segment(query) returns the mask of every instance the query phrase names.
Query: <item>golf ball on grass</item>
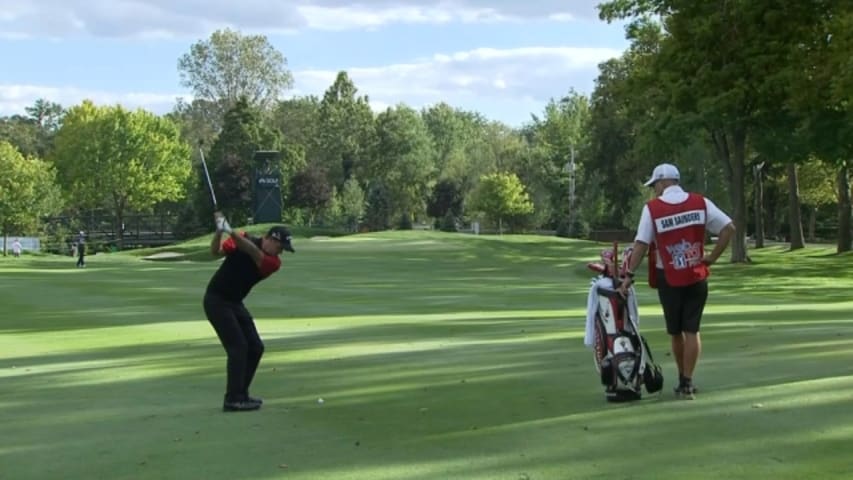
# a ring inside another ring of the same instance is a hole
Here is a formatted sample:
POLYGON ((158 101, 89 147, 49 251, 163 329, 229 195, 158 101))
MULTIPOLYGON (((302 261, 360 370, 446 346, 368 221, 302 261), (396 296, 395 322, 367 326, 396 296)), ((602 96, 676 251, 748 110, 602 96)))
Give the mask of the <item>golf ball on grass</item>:
POLYGON ((321 398, 318 398, 317 403, 322 405, 323 403, 324 405, 324 400, 321 396, 321 398))

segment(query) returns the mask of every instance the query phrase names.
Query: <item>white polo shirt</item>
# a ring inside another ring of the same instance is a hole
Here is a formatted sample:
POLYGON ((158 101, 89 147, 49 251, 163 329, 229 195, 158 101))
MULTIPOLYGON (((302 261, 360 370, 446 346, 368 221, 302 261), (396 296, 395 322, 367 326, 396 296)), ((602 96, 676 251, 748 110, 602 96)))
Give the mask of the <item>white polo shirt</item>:
MULTIPOLYGON (((731 218, 722 211, 710 200, 705 197, 706 213, 706 222, 705 227, 711 234, 716 235, 727 225, 731 222, 731 218)), ((654 224, 647 204, 643 208, 635 239, 635 241, 651 244, 655 238, 654 224)), ((688 197, 688 193, 683 190, 679 185, 673 185, 666 188, 659 198, 663 201, 669 204, 678 204, 686 201, 688 197)), ((662 270, 663 266, 660 255, 657 255, 656 267, 662 270)))

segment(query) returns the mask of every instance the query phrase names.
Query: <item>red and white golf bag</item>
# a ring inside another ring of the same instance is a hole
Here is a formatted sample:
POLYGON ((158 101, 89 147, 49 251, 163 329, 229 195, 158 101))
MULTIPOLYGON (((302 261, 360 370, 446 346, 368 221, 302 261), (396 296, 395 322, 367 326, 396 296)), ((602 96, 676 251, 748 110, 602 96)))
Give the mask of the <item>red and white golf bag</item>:
POLYGON ((601 263, 591 263, 587 266, 598 274, 592 281, 588 302, 585 344, 593 349, 595 364, 605 390, 605 396, 608 401, 627 401, 641 399, 643 386, 649 394, 659 391, 663 388, 663 377, 661 369, 654 361, 647 343, 639 331, 638 307, 633 286, 623 296, 617 289, 625 275, 632 248, 624 250, 622 264, 618 262, 618 248, 615 242, 613 249, 601 251, 601 263))

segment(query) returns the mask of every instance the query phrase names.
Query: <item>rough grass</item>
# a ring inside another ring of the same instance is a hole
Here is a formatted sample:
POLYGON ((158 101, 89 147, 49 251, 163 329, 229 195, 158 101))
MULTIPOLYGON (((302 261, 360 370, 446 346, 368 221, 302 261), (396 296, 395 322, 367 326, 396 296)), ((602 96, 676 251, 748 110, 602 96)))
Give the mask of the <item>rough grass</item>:
POLYGON ((405 232, 311 240, 296 238, 297 255, 284 255, 284 270, 256 287, 248 302, 268 347, 253 389, 267 400, 260 412, 228 414, 219 411, 224 383, 224 354, 201 311, 201 293, 216 264, 205 257, 208 237, 175 247, 198 261, 148 262, 135 253, 92 255, 87 269, 77 270, 71 257, 0 258, 0 299, 4 312, 0 326, 0 479, 564 479, 845 478, 853 468, 848 449, 853 431, 853 315, 851 258, 820 247, 792 253, 776 247, 752 253, 755 265, 718 265, 711 278, 711 301, 703 325, 705 353, 696 379, 702 389, 696 402, 675 401, 670 391, 674 369, 654 292, 640 288, 642 326, 668 377, 664 393, 630 405, 606 405, 593 369, 591 352, 582 346, 584 308, 590 275, 584 264, 596 258, 600 245, 531 236, 478 237, 439 233, 405 232))

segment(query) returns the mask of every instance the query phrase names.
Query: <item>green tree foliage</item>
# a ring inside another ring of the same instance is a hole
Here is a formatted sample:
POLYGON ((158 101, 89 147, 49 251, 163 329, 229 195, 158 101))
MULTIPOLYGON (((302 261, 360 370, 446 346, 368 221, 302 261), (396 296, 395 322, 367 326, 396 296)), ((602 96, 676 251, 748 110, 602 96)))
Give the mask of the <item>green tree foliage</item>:
POLYGON ((739 231, 732 243, 732 260, 738 262, 747 261, 745 238, 747 219, 745 187, 747 148, 750 137, 761 127, 762 114, 785 102, 785 89, 790 41, 798 41, 798 24, 811 18, 812 12, 805 2, 748 1, 742 0, 720 3, 683 0, 614 0, 600 5, 602 17, 606 19, 640 17, 641 23, 647 14, 661 17, 665 33, 660 42, 658 50, 650 55, 650 76, 641 91, 654 101, 656 115, 649 123, 673 139, 684 141, 686 134, 698 128, 704 129, 711 140, 712 150, 723 167, 729 182, 734 222, 739 231))
POLYGON ((206 101, 218 106, 221 112, 227 111, 241 98, 246 98, 250 105, 262 108, 271 107, 281 94, 292 86, 293 80, 285 58, 282 53, 275 49, 264 35, 244 35, 237 31, 227 29, 214 31, 209 39, 197 42, 191 46, 190 51, 179 58, 178 65, 182 85, 191 89, 196 99, 206 101))
POLYGON ((320 103, 319 118, 319 129, 316 136, 319 161, 328 172, 330 181, 333 185, 338 186, 351 176, 357 173, 365 179, 370 178, 362 171, 363 167, 359 163, 365 161, 371 152, 374 139, 374 116, 367 96, 357 96, 358 90, 345 71, 340 71, 334 82, 326 91, 320 103))
MULTIPOLYGON (((569 217, 579 219, 580 201, 572 203, 569 197, 571 175, 575 175, 577 181, 583 173, 583 164, 580 159, 588 150, 588 134, 590 119, 590 110, 589 99, 571 90, 567 95, 558 101, 552 98, 546 106, 542 118, 534 115, 528 132, 533 148, 525 158, 528 160, 523 170, 519 171, 522 179, 536 200, 537 210, 546 210, 549 214, 543 219, 552 226, 568 225, 569 217), (573 156, 575 160, 574 171, 571 164, 573 156), (569 212, 573 205, 576 212, 569 212)), ((574 225, 567 229, 574 233, 574 225)))
POLYGON ((429 133, 433 148, 434 162, 439 178, 460 178, 466 173, 467 165, 466 150, 472 139, 476 137, 482 122, 477 114, 463 111, 452 107, 446 103, 442 102, 424 109, 421 113, 425 125, 429 133))
POLYGON ((435 219, 437 224, 441 220, 448 216, 455 219, 461 217, 463 210, 463 199, 461 188, 457 180, 446 179, 438 182, 434 186, 429 200, 427 204, 427 214, 435 219))
MULTIPOLYGON (((797 169, 798 180, 796 183, 802 204, 808 213, 808 237, 810 241, 816 241, 817 213, 820 207, 838 202, 837 194, 836 177, 838 168, 835 164, 822 161, 812 156, 797 169)), ((789 177, 789 169, 785 174, 777 176, 774 180, 777 188, 783 191, 790 189, 792 184, 789 177)))
POLYGON ((355 176, 347 179, 340 193, 339 197, 340 215, 345 227, 349 231, 356 231, 360 222, 362 221, 366 208, 366 201, 364 192, 355 176))
POLYGON ((365 227, 371 231, 380 231, 389 230, 393 211, 388 190, 382 180, 370 182, 368 189, 366 203, 366 208, 364 222, 365 227))
POLYGON ((9 143, 26 156, 38 156, 41 151, 39 135, 39 127, 35 120, 31 118, 19 115, 14 115, 7 117, 0 117, 0 141, 4 141, 9 143))
POLYGON ((60 104, 40 98, 35 101, 33 105, 25 108, 26 113, 36 122, 36 124, 46 132, 56 132, 61 125, 64 114, 64 109, 60 104))
POLYGON ((472 211, 480 213, 495 222, 502 233, 504 220, 509 219, 517 221, 521 217, 533 213, 534 207, 520 179, 514 173, 503 173, 499 172, 482 176, 468 207, 472 211))
POLYGON ((216 139, 222 126, 222 113, 218 104, 204 99, 195 99, 187 104, 183 99, 179 98, 172 111, 166 115, 180 127, 182 137, 186 143, 194 148, 208 148, 216 139))
POLYGON ((619 58, 609 60, 599 65, 599 75, 596 81, 596 87, 591 99, 591 113, 589 149, 585 155, 581 155, 578 162, 584 166, 579 176, 580 189, 587 192, 602 192, 604 201, 603 212, 593 223, 600 228, 621 228, 625 222, 632 224, 631 229, 636 228, 637 219, 631 216, 632 205, 642 201, 637 195, 638 176, 643 172, 650 172, 655 160, 645 160, 643 155, 636 154, 640 124, 648 111, 636 104, 644 104, 648 97, 637 98, 637 91, 632 85, 641 68, 640 54, 630 50, 619 58))
POLYGON ((294 175, 290 182, 290 189, 288 198, 291 206, 305 209, 308 214, 308 225, 312 226, 315 219, 319 212, 328 206, 333 196, 333 189, 329 184, 327 179, 326 172, 319 167, 313 166, 294 175))
POLYGON ((55 165, 69 205, 93 208, 107 208, 113 213, 117 227, 123 223, 124 215, 130 210, 144 212, 160 202, 181 199, 184 194, 185 183, 191 171, 189 146, 181 141, 179 128, 170 120, 156 116, 144 110, 129 111, 119 106, 98 107, 88 100, 69 110, 56 137, 54 150, 51 159, 55 165))
POLYGON ((320 100, 314 96, 308 96, 279 101, 273 113, 272 122, 281 134, 283 141, 289 145, 299 146, 309 158, 316 158, 320 151, 318 142, 320 126, 320 100))
POLYGON ((56 173, 53 167, 48 163, 33 157, 24 157, 10 142, 0 141, 0 180, 0 225, 4 239, 4 257, 6 253, 7 238, 11 234, 20 234, 34 231, 42 217, 56 213, 61 207, 61 197, 59 189, 55 182, 56 173))
POLYGON ((838 213, 837 252, 850 251, 853 246, 853 231, 851 224, 850 165, 853 158, 853 93, 853 64, 850 53, 853 49, 853 6, 848 2, 816 1, 812 2, 800 2, 805 13, 796 15, 800 29, 795 40, 787 43, 790 50, 789 61, 793 73, 786 78, 788 87, 788 98, 784 106, 791 109, 791 114, 804 119, 799 131, 793 133, 806 136, 811 153, 838 166, 836 177, 838 213))
POLYGON ((425 203, 435 176, 432 148, 428 131, 419 114, 411 108, 401 105, 394 108, 390 108, 378 115, 376 119, 376 132, 377 140, 375 150, 366 169, 368 178, 382 180, 387 187, 394 210, 394 214, 399 215, 410 212, 421 213, 425 211, 425 203))
MULTIPOLYGON (((244 223, 252 213, 252 189, 255 169, 263 165, 256 165, 255 152, 262 150, 280 150, 280 140, 278 132, 266 124, 258 110, 250 105, 247 99, 241 98, 226 112, 222 130, 210 150, 207 160, 220 208, 224 211, 235 225, 244 223)), ((212 212, 202 173, 199 169, 197 194, 200 218, 210 218, 212 212)))

